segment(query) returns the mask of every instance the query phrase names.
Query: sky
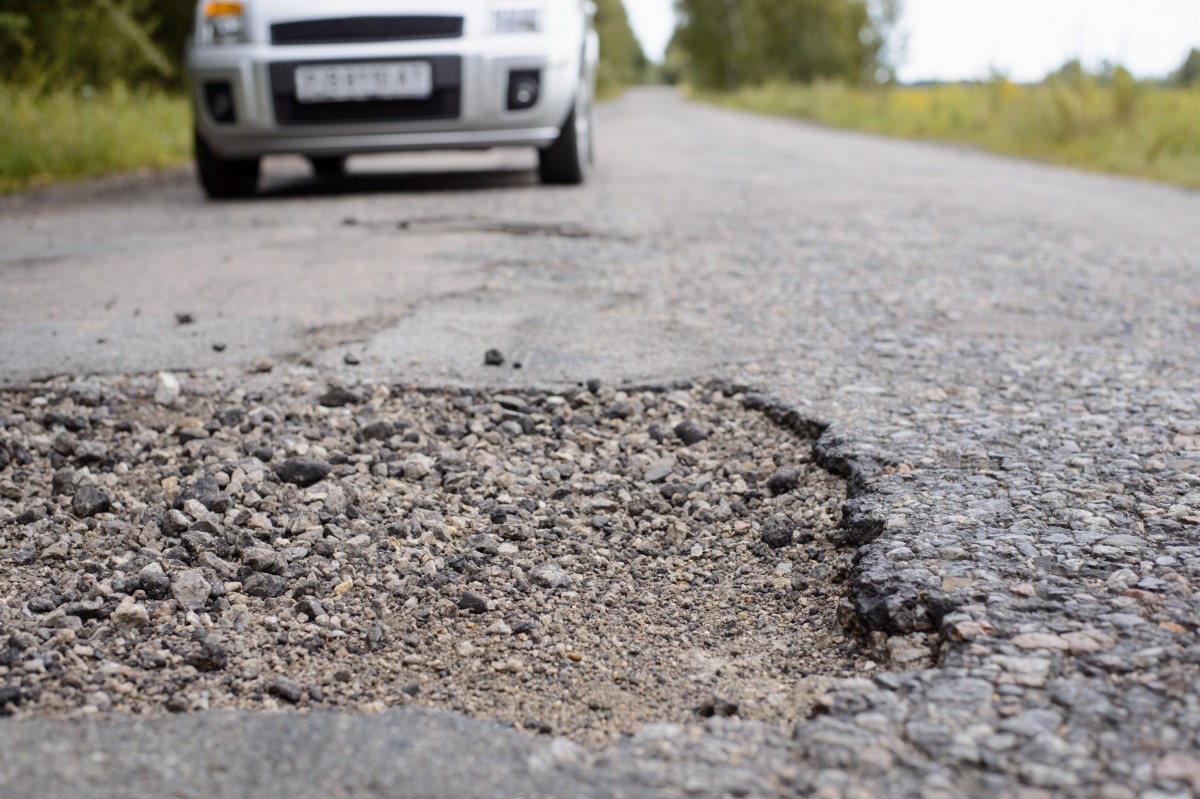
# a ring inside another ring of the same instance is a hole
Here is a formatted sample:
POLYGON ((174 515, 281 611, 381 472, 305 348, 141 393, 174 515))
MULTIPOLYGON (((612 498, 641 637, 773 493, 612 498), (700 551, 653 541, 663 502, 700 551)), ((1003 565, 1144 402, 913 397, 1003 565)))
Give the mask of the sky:
MULTIPOLYGON (((1192 47, 1200 48, 1200 0, 904 0, 905 12, 901 26, 908 46, 899 72, 903 81, 972 79, 986 77, 995 69, 1018 81, 1037 80, 1072 58, 1080 58, 1086 66, 1097 66, 1103 59, 1124 64, 1141 77, 1163 76, 1178 68, 1192 47)), ((674 28, 673 0, 624 0, 631 22, 649 57, 660 58, 674 28)))

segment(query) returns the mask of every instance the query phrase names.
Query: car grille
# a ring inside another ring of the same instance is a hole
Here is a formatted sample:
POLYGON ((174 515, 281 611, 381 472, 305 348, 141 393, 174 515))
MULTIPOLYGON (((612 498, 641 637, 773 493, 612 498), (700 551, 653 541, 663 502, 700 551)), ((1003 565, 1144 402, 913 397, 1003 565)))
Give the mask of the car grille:
POLYGON ((460 38, 463 34, 463 18, 459 16, 366 16, 302 21, 276 24, 271 27, 272 42, 277 45, 301 45, 460 38))
MULTIPOLYGON (((358 101, 354 102, 300 103, 295 97, 295 71, 301 62, 279 62, 271 64, 270 69, 274 110, 277 123, 283 126, 457 119, 461 113, 461 59, 455 56, 438 56, 420 60, 429 61, 433 68, 434 91, 431 97, 424 99, 358 101)), ((354 63, 343 60, 335 63, 354 63)), ((321 62, 302 62, 307 65, 321 62)))

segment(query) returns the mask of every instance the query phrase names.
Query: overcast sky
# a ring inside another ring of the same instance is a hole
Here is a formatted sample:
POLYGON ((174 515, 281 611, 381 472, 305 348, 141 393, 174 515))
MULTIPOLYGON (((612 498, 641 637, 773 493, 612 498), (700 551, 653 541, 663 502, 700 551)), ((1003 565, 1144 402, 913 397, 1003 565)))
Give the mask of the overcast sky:
MULTIPOLYGON (((994 66, 1015 80, 1035 80, 1072 58, 1079 57, 1089 66, 1106 59, 1125 64, 1140 76, 1163 76, 1178 67, 1192 47, 1200 47, 1200 0, 906 0, 903 27, 907 35, 907 54, 900 73, 903 80, 941 79, 946 80, 986 77, 994 66)), ((649 56, 659 59, 674 29, 673 0, 624 0, 632 23, 649 56)))

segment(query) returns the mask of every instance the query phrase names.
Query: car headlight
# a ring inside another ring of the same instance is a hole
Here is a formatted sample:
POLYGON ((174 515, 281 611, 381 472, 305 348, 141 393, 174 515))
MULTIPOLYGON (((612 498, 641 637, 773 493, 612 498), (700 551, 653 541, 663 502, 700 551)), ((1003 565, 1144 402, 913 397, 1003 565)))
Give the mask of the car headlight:
POLYGON ((205 37, 207 43, 221 45, 247 42, 247 28, 245 14, 245 4, 241 2, 206 2, 205 7, 205 37))
POLYGON ((542 18, 543 12, 541 3, 535 3, 528 0, 511 0, 507 2, 498 2, 493 5, 493 32, 498 33, 536 33, 542 29, 542 18))

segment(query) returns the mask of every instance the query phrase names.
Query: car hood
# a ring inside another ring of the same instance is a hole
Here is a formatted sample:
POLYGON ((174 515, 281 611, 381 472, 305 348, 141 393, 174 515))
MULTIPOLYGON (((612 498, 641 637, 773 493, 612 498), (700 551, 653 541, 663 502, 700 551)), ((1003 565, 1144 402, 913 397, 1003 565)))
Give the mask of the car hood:
POLYGON ((470 19, 486 13, 492 3, 488 0, 250 0, 249 5, 252 12, 260 22, 268 24, 309 19, 320 19, 359 16, 382 16, 416 14, 421 15, 460 15, 470 19))

